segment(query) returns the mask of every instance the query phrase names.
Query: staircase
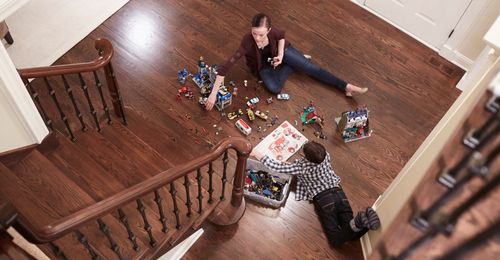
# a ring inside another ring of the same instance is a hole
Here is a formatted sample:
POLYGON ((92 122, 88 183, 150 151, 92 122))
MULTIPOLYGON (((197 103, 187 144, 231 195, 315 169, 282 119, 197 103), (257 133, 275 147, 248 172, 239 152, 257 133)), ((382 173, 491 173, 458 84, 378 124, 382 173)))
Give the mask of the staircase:
POLYGON ((19 71, 46 124, 51 130, 49 145, 43 145, 18 152, 18 156, 6 156, 0 159, 0 233, 5 239, 1 240, 0 252, 9 256, 9 235, 4 231, 11 225, 52 259, 153 259, 162 254, 195 231, 208 219, 217 224, 230 224, 240 220, 245 208, 242 193, 243 178, 246 159, 252 147, 244 138, 227 138, 202 157, 194 158, 190 152, 192 148, 185 137, 190 135, 161 125, 133 109, 133 105, 123 105, 110 61, 113 53, 111 45, 107 40, 99 40, 95 43, 100 58, 88 63, 73 64, 23 70, 19 71), (107 105, 106 96, 111 96, 112 109, 107 105), (107 90, 98 78, 106 78, 107 90))

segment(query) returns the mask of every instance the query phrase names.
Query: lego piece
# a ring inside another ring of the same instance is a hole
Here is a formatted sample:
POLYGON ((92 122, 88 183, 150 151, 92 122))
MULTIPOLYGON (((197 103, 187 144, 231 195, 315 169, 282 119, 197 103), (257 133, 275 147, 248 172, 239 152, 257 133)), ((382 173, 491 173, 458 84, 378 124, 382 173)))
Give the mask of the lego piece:
POLYGON ((186 78, 190 75, 186 68, 182 69, 184 70, 179 70, 178 73, 178 79, 180 84, 183 85, 185 84, 186 80, 186 78))
POLYGON ((217 99, 215 105, 218 110, 221 111, 230 105, 231 105, 232 101, 232 94, 229 92, 228 92, 226 87, 225 86, 221 86, 217 94, 217 99))
POLYGON ((248 81, 246 80, 244 80, 244 86, 247 87, 248 87, 248 81))
POLYGON ((255 113, 256 116, 261 119, 265 121, 268 119, 268 116, 260 111, 258 109, 255 113))
POLYGON ((240 120, 236 121, 235 126, 236 126, 238 130, 240 130, 243 134, 248 135, 251 133, 251 127, 242 119, 238 119, 240 120))
POLYGON ((247 115, 249 119, 249 121, 254 121, 255 119, 255 115, 252 109, 247 109, 247 115))
POLYGON ((273 103, 273 98, 272 97, 268 97, 270 98, 266 99, 267 104, 269 104, 273 103))
POLYGON ((281 93, 277 95, 277 99, 280 100, 288 100, 290 99, 289 94, 283 93, 281 93))
POLYGON ((256 104, 260 101, 258 97, 255 97, 253 98, 248 101, 247 102, 247 106, 248 106, 252 109, 254 109, 256 104))
POLYGON ((302 124, 305 125, 310 124, 317 121, 319 123, 323 123, 323 118, 320 116, 318 114, 312 102, 309 103, 311 104, 307 107, 305 107, 302 113, 301 118, 302 124))

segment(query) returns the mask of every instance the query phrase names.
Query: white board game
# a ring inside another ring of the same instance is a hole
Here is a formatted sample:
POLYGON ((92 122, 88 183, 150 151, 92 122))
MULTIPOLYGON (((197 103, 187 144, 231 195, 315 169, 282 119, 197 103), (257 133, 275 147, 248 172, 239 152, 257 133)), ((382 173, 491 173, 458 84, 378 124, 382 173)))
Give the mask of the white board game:
POLYGON ((294 127, 287 121, 285 121, 279 126, 258 144, 254 149, 264 155, 266 155, 273 159, 283 162, 287 160, 301 148, 303 144, 307 142, 308 140, 303 134, 294 127))

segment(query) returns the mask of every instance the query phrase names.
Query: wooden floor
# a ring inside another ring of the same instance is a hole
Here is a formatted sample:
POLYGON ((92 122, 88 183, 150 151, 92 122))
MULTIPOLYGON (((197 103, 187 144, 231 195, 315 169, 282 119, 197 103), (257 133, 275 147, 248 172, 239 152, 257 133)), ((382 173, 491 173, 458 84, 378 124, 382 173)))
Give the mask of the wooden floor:
MULTIPOLYGON (((238 46, 241 38, 249 29, 249 21, 256 12, 265 12, 273 18, 273 24, 287 32, 286 37, 297 49, 313 56, 313 61, 349 82, 370 89, 367 94, 348 99, 340 92, 299 73, 292 75, 283 90, 291 96, 291 100, 257 105, 260 110, 269 110, 271 116, 278 115, 281 121, 300 121, 299 112, 312 100, 326 120, 325 132, 329 139, 321 140, 313 136, 313 128, 297 126, 309 139, 318 141, 325 145, 332 156, 333 168, 342 179, 342 185, 355 211, 371 205, 384 191, 458 96, 460 92, 454 87, 464 72, 421 44, 359 7, 345 0, 305 2, 301 1, 178 1, 132 0, 55 63, 60 64, 85 61, 95 58, 94 40, 100 37, 109 38, 115 49, 113 64, 121 89, 126 110, 138 116, 132 118, 128 129, 157 151, 167 162, 157 167, 169 167, 181 164, 208 151, 211 145, 225 137, 241 135, 219 111, 203 111, 196 102, 185 99, 176 102, 177 84, 177 70, 185 68, 194 73, 199 55, 210 64, 223 63, 238 46), (365 105, 369 108, 373 137, 345 145, 336 132, 334 119, 344 111, 365 105), (151 135, 161 129, 165 136, 151 135)), ((338 249, 329 248, 312 206, 307 202, 296 202, 293 190, 284 208, 275 210, 248 203, 246 213, 238 225, 223 228, 205 224, 205 232, 184 259, 233 259, 237 257, 248 259, 360 259, 362 255, 359 242, 351 242, 338 249)), ((249 82, 249 88, 240 87, 239 95, 227 112, 245 107, 245 96, 263 99, 272 96, 256 83, 241 60, 226 77, 240 85, 246 78, 249 82)), ((255 145, 276 126, 259 133, 255 129, 248 139, 255 145)), ((120 185, 126 187, 146 177, 141 175, 120 185)), ((95 200, 111 195, 106 192, 95 190, 95 200)), ((252 128, 268 128, 262 123, 258 121, 251 124, 252 128)))

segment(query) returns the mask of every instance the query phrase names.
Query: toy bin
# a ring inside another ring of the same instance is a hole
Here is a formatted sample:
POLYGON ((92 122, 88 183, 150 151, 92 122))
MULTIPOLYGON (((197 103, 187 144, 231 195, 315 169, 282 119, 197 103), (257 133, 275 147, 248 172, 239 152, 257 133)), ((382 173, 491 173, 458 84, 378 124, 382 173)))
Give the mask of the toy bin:
POLYGON ((244 194, 245 198, 252 200, 257 202, 274 208, 278 208, 284 205, 289 193, 290 185, 291 180, 292 176, 272 171, 265 166, 260 162, 252 159, 248 159, 247 162, 246 179, 244 189, 244 194), (251 170, 252 170, 252 174, 259 171, 267 172, 267 176, 272 176, 273 184, 272 186, 281 185, 283 186, 277 193, 273 193, 272 196, 276 194, 275 198, 265 195, 264 192, 258 191, 252 191, 251 185, 255 184, 255 182, 249 183, 251 170))

